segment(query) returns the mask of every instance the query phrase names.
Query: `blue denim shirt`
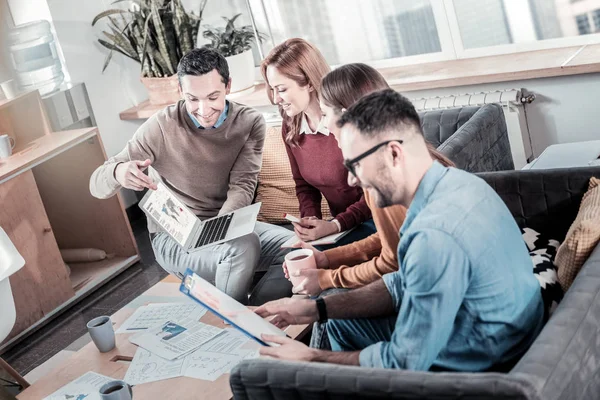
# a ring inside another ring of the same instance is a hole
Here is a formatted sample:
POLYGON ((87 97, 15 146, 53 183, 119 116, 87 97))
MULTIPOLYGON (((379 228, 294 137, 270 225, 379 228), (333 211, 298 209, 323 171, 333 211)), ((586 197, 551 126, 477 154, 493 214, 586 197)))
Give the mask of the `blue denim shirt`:
POLYGON ((526 351, 543 326, 543 306, 539 284, 532 271, 532 263, 516 222, 503 202, 490 186, 472 174, 434 162, 419 185, 400 232, 401 237, 398 247, 399 270, 383 277, 399 315, 390 342, 380 342, 363 349, 360 354, 360 366, 428 370, 433 366, 460 371, 483 371, 496 364, 506 362, 526 351))
MULTIPOLYGON (((229 106, 229 102, 227 101, 226 101, 224 110, 223 110, 218 119, 212 128, 217 128, 222 125, 225 120, 226 120, 229 106)), ((188 114, 190 118, 196 127, 201 129, 205 129, 197 120, 192 114, 188 112, 188 114)))

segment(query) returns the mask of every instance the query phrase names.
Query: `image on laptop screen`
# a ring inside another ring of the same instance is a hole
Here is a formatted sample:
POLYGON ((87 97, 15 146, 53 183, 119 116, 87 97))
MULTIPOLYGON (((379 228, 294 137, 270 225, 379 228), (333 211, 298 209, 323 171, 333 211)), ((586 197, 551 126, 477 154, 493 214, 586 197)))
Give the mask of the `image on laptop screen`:
POLYGON ((197 217, 170 191, 166 187, 162 182, 159 182, 155 191, 150 190, 147 194, 147 200, 143 202, 142 209, 148 214, 167 232, 182 246, 184 246, 196 223, 197 217))

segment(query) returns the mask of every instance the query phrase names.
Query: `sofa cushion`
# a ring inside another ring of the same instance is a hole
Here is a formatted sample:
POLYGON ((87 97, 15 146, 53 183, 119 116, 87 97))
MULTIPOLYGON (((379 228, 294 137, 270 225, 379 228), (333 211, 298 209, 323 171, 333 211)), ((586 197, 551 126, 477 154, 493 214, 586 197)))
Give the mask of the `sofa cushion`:
POLYGON ((545 319, 548 319, 549 317, 558 306, 564 295, 562 288, 558 280, 557 269, 548 250, 549 249, 539 249, 529 253, 532 260, 534 274, 540 285, 542 297, 544 303, 545 319))
POLYGON ((556 240, 550 239, 547 235, 538 232, 530 228, 525 227, 521 229, 522 236, 530 252, 533 252, 541 249, 545 250, 550 257, 554 261, 558 247, 560 246, 560 242, 556 240))
MULTIPOLYGON (((278 224, 289 223, 283 217, 284 212, 294 215, 299 216, 299 203, 295 191, 295 183, 293 179, 288 157, 283 140, 280 127, 268 127, 266 133, 261 171, 259 172, 256 202, 262 202, 261 209, 257 220, 269 223, 278 224)), ((323 219, 331 218, 331 213, 324 197, 322 200, 322 211, 323 219)))
POLYGON ((556 260, 559 281, 564 291, 568 290, 580 269, 600 240, 600 179, 592 177, 589 182, 588 190, 583 196, 577 216, 568 231, 564 241, 558 250, 556 260))
POLYGON ((551 239, 547 236, 537 232, 529 227, 521 229, 523 238, 528 248, 533 265, 533 272, 540 285, 542 297, 544 303, 545 319, 547 320, 563 298, 564 293, 558 281, 557 268, 554 262, 558 248, 560 244, 557 240, 551 239))
POLYGON ((472 117, 481 107, 473 106, 421 112, 419 114, 424 135, 426 140, 432 144, 436 148, 446 141, 472 117))

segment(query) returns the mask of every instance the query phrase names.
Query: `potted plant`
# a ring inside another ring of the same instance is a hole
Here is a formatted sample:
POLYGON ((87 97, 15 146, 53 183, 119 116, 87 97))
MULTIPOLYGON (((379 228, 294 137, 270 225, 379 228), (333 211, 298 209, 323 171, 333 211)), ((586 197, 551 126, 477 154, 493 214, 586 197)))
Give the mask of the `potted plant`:
POLYGON ((201 0, 198 15, 185 10, 180 0, 117 0, 113 3, 129 1, 130 5, 129 9, 109 9, 97 15, 92 22, 92 26, 104 18, 108 18, 107 30, 101 32, 105 37, 97 40, 101 45, 110 50, 105 60, 102 71, 107 68, 115 51, 136 61, 141 64, 141 80, 148 91, 150 104, 171 104, 179 100, 178 85, 176 73, 178 63, 182 56, 196 47, 198 33, 203 11, 208 0, 201 0))
MULTIPOLYGON (((242 14, 238 14, 231 18, 223 17, 226 23, 225 27, 214 28, 207 26, 207 28, 203 33, 203 37, 209 40, 207 47, 213 48, 220 52, 226 59, 228 63, 232 80, 231 92, 233 93, 245 90, 253 87, 254 83, 254 61, 251 48, 255 40, 254 32, 252 26, 248 25, 237 28, 234 26, 235 20, 242 14)), ((259 39, 261 43, 265 36, 258 32, 259 39)))

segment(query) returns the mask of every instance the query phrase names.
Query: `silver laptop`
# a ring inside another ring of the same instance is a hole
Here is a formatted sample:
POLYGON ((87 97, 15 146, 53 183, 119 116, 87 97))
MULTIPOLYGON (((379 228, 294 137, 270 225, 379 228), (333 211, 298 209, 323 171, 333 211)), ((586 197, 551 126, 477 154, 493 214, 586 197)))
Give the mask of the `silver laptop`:
POLYGON ((532 162, 527 169, 540 169, 563 168, 593 165, 598 165, 600 154, 600 140, 595 140, 591 141, 566 143, 548 146, 537 159, 532 162))
POLYGON ((261 203, 256 203, 238 210, 202 221, 169 190, 163 183, 159 182, 156 190, 149 190, 140 202, 139 207, 167 233, 187 252, 196 251, 206 246, 222 243, 252 233, 254 230, 261 203))

